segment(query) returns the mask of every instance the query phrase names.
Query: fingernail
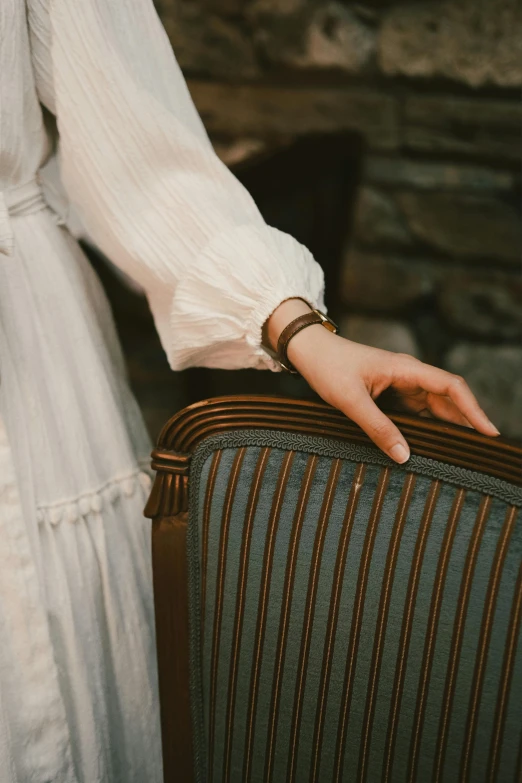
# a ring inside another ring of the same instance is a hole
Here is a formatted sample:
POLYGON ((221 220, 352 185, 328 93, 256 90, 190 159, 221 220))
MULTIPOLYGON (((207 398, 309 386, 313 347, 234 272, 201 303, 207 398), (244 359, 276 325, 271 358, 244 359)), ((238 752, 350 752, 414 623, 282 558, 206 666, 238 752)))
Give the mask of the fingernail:
POLYGON ((409 450, 402 444, 398 443, 391 448, 389 453, 392 459, 393 459, 400 464, 404 463, 409 459, 410 455, 409 450))
POLYGON ((500 435, 500 432, 494 424, 488 418, 489 423, 491 427, 497 435, 500 435))

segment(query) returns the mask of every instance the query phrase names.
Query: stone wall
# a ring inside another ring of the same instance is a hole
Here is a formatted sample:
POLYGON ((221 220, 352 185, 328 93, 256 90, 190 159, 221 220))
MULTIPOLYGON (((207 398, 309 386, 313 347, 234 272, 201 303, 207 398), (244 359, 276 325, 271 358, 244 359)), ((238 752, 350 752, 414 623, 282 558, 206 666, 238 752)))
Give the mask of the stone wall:
POLYGON ((225 162, 235 162, 303 135, 351 131, 364 139, 361 181, 341 273, 342 331, 348 337, 395 350, 405 351, 464 375, 501 431, 522 437, 522 323, 520 261, 520 141, 522 66, 522 22, 519 0, 438 0, 426 1, 362 0, 358 2, 296 0, 158 0, 157 6, 202 117, 225 162))

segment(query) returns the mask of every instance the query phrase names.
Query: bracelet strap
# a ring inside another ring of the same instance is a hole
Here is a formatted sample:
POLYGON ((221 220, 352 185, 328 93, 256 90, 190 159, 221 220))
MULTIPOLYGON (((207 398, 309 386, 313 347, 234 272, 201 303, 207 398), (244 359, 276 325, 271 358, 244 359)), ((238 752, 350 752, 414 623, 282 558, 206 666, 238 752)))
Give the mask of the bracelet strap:
POLYGON ((296 318, 289 323, 282 331, 279 337, 277 345, 277 353, 278 359, 283 368, 296 375, 297 371, 293 366, 288 359, 287 354, 288 343, 295 335, 303 329, 309 326, 323 323, 323 319, 314 310, 296 318))

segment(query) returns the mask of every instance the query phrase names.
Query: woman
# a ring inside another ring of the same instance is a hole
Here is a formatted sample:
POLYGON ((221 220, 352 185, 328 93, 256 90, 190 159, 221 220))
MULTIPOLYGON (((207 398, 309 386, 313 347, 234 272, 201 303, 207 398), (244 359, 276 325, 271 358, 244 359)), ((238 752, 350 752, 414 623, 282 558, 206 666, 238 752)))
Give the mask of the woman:
MULTIPOLYGON (((148 486, 147 466, 150 447, 137 406, 130 393, 109 309, 98 282, 77 244, 43 199, 38 172, 50 157, 57 131, 60 137, 63 182, 90 235, 102 250, 146 290, 165 351, 174 370, 193 365, 279 369, 262 346, 263 326, 273 348, 283 327, 311 306, 322 308, 323 274, 308 252, 290 237, 266 226, 249 196, 214 155, 150 0, 2 0, 0 6, 0 577, 0 783, 133 783, 155 783, 162 779, 152 613, 148 522, 141 517, 148 486)), ((372 401, 392 385, 412 410, 427 410, 447 420, 470 425, 489 435, 497 434, 462 380, 413 359, 353 344, 316 325, 303 330, 288 344, 288 358, 322 397, 359 423, 380 447, 400 463, 409 457, 404 437, 372 401)))

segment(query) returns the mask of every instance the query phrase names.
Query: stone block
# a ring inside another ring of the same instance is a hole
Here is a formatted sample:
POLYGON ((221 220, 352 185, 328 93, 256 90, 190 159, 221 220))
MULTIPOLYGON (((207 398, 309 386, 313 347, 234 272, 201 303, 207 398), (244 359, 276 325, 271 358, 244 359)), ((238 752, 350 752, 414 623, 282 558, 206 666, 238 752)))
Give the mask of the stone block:
POLYGON ((316 11, 307 32, 305 50, 302 57, 297 60, 296 65, 308 68, 327 68, 338 69, 351 73, 360 73, 366 70, 373 61, 376 48, 376 38, 375 31, 360 20, 350 9, 338 2, 330 2, 316 11))
POLYGON ((164 25, 179 63, 186 74, 202 75, 225 79, 249 79, 260 74, 257 63, 253 41, 235 21, 228 20, 217 15, 200 3, 196 2, 161 0, 156 3, 160 17, 164 25))
POLYGON ((519 339, 522 333, 522 281, 519 275, 499 274, 486 270, 448 270, 439 288, 438 301, 441 313, 447 323, 454 331, 476 337, 513 339, 519 339))
POLYGON ((384 350, 410 354, 420 359, 421 352, 415 336, 409 326, 402 321, 354 315, 342 318, 339 325, 341 335, 349 340, 384 350))
POLYGON ((519 163, 521 154, 520 141, 520 128, 522 120, 522 106, 519 100, 496 100, 480 98, 472 98, 423 95, 410 95, 405 97, 403 116, 403 140, 405 148, 419 152, 442 153, 449 153, 491 160, 497 163, 501 161, 519 163))
POLYGON ((519 176, 514 172, 490 167, 443 161, 428 161, 378 155, 380 156, 368 156, 364 163, 364 180, 369 183, 397 189, 403 187, 419 190, 453 191, 477 193, 488 192, 506 193, 512 191, 519 181, 519 176))
POLYGON ((366 24, 349 8, 335 0, 307 9, 305 3, 297 7, 294 15, 291 20, 282 20, 280 11, 273 12, 267 16, 266 11, 256 16, 256 39, 264 56, 270 63, 298 69, 319 70, 327 69, 338 70, 352 74, 365 72, 375 62, 376 40, 375 30, 366 24))
POLYGON ((501 265, 519 267, 522 235, 518 213, 509 202, 499 197, 451 192, 407 191, 384 190, 369 186, 360 188, 355 209, 353 234, 358 243, 363 245, 393 248, 418 248, 418 252, 443 254, 456 261, 486 262, 495 267, 501 265))
POLYGON ((378 149, 394 149, 397 144, 397 104, 393 97, 377 91, 336 87, 283 87, 255 84, 242 85, 218 84, 206 81, 190 80, 189 85, 193 98, 207 128, 211 134, 233 137, 243 136, 261 138, 283 136, 297 136, 315 133, 331 133, 354 130, 363 134, 369 146, 378 149))
POLYGON ((386 74, 426 78, 443 77, 475 87, 486 85, 497 85, 503 87, 517 87, 522 85, 522 14, 519 0, 496 0, 492 2, 478 2, 474 0, 446 0, 442 2, 414 2, 403 3, 391 9, 384 19, 379 36, 379 58, 381 67, 386 74))
POLYGON ((515 345, 493 346, 470 343, 459 343, 453 347, 446 357, 445 365, 448 370, 464 377, 474 392, 487 414, 503 435, 522 438, 522 348, 515 345))
POLYGON ((341 269, 340 290, 341 301, 349 308, 389 316, 406 313, 428 299, 436 303, 442 327, 453 333, 489 339, 518 339, 522 330, 522 278, 516 274, 471 266, 465 267, 443 262, 434 258, 372 251, 353 245, 347 252, 341 269))
POLYGON ((392 315, 404 312, 408 308, 424 298, 435 293, 437 284, 443 272, 438 265, 421 259, 400 257, 396 255, 372 253, 353 246, 348 252, 343 264, 340 284, 342 301, 351 309, 361 310, 392 315))
POLYGON ((401 192, 395 195, 397 205, 410 231, 419 241, 437 250, 454 257, 466 259, 481 258, 495 266, 499 261, 519 266, 522 235, 519 216, 517 210, 507 202, 493 197, 452 193, 401 192))
POLYGON ((370 187, 364 187, 359 190, 354 216, 354 237, 360 243, 366 245, 375 245, 395 247, 410 247, 413 243, 412 235, 395 201, 392 196, 370 187))

